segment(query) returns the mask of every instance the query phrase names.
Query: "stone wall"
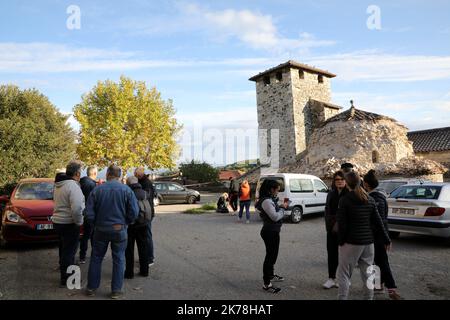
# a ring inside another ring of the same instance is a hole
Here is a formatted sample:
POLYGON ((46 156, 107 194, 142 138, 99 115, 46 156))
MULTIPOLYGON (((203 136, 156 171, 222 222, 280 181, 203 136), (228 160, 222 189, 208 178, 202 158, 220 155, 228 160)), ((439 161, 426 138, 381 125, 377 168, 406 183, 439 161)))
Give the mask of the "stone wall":
POLYGON ((449 171, 446 172, 444 176, 446 178, 450 178, 450 149, 446 151, 427 152, 419 153, 415 153, 418 155, 424 158, 425 159, 433 160, 438 162, 445 166, 449 171))
POLYGON ((313 118, 310 110, 306 108, 310 99, 313 99, 325 102, 331 102, 331 88, 330 79, 324 76, 323 77, 323 83, 318 83, 318 75, 316 74, 303 71, 303 80, 300 76, 299 69, 290 69, 290 77, 292 84, 293 104, 295 128, 295 144, 296 154, 300 154, 306 150, 308 144, 309 138, 313 131, 314 127, 313 118))
MULTIPOLYGON (((375 164, 368 162, 363 163, 357 162, 352 162, 357 172, 361 174, 367 173, 370 169, 374 169, 379 177, 384 179, 391 178, 408 178, 417 177, 437 182, 443 181, 443 174, 447 169, 439 163, 434 161, 415 156, 411 156, 402 159, 398 162, 382 163, 375 164)), ((291 173, 298 173, 311 174, 319 177, 325 180, 331 178, 334 173, 339 170, 341 164, 353 160, 346 158, 331 158, 322 160, 312 163, 307 163, 306 159, 300 159, 297 163, 281 168, 278 172, 291 173)))
POLYGON ((428 159, 443 163, 450 163, 450 150, 446 150, 448 151, 430 152, 416 153, 416 154, 425 158, 428 159))
MULTIPOLYGON (((279 152, 281 165, 295 161, 294 136, 294 123, 293 112, 292 91, 289 72, 285 71, 282 74, 282 81, 276 80, 276 73, 270 74, 270 84, 266 85, 262 77, 256 82, 258 123, 259 129, 278 129, 280 133, 280 148, 279 152)), ((268 150, 269 156, 271 147, 270 142, 270 133, 268 133, 268 150)), ((260 147, 260 150, 264 149, 260 147)))
POLYGON ((309 123, 312 125, 308 129, 309 133, 306 135, 307 143, 312 135, 312 130, 316 130, 314 129, 321 127, 326 120, 339 113, 340 109, 332 107, 323 102, 315 100, 309 100, 305 109, 305 113, 308 112, 308 116, 310 119, 309 123))
MULTIPOLYGON (((330 83, 330 79, 323 75, 323 82, 319 83, 317 74, 310 73, 303 70, 303 79, 300 78, 299 70, 294 68, 286 68, 283 70, 277 70, 270 74, 270 84, 266 84, 263 76, 256 82, 258 121, 259 129, 278 129, 280 134, 279 156, 280 166, 284 166, 288 164, 296 161, 296 156, 306 150, 307 141, 313 130, 315 121, 314 117, 306 107, 310 99, 314 99, 326 102, 330 102, 331 96, 330 83), (282 77, 281 82, 276 75, 281 71, 282 77)), ((326 117, 331 115, 332 111, 328 110, 323 110, 320 117, 326 117)), ((269 141, 268 149, 272 148, 269 141)))
POLYGON ((355 163, 376 163, 397 162, 401 159, 413 155, 412 145, 408 140, 406 134, 407 128, 392 121, 388 120, 381 120, 376 122, 364 121, 341 121, 331 122, 319 129, 315 130, 311 137, 308 149, 307 162, 313 163, 332 158, 346 159, 350 162, 355 163))

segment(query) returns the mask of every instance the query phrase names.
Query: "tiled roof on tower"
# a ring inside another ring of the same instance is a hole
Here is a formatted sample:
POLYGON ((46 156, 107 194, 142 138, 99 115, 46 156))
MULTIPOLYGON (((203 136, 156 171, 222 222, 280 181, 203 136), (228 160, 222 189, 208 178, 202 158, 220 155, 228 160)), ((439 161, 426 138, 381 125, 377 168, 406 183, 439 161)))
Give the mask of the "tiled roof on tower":
POLYGON ((282 69, 288 67, 298 69, 325 76, 331 78, 336 77, 336 75, 327 71, 323 70, 310 66, 306 64, 300 63, 293 60, 290 60, 286 62, 262 72, 254 76, 249 79, 251 81, 256 81, 260 78, 277 70, 282 69))

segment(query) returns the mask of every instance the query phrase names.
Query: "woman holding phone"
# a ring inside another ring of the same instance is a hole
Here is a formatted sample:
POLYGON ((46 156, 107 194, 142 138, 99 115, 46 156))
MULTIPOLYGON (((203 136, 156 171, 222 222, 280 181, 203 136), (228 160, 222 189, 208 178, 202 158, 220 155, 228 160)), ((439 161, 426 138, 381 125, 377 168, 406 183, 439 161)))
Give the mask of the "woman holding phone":
MULTIPOLYGON (((270 179, 266 179, 262 184, 259 193, 259 199, 254 207, 258 210, 263 221, 263 226, 260 234, 265 244, 266 250, 266 254, 263 266, 263 289, 268 292, 277 293, 281 291, 280 288, 273 286, 272 281, 283 281, 284 277, 274 274, 274 266, 278 256, 280 240, 280 233, 282 224, 282 220, 284 216, 284 209, 280 208, 278 204, 278 200, 277 196, 280 189, 280 185, 277 181, 270 179)), ((287 209, 287 201, 282 205, 287 209)))

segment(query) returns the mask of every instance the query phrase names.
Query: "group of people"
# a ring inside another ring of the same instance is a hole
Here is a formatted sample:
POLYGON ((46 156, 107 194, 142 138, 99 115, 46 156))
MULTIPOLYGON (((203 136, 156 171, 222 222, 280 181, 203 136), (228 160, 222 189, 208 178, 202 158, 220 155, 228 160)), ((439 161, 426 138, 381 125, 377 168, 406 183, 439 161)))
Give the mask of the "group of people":
POLYGON ((139 259, 139 274, 144 277, 148 276, 150 267, 154 262, 154 252, 152 234, 152 222, 155 213, 153 200, 156 195, 154 187, 143 167, 136 168, 133 176, 128 177, 125 184, 121 182, 122 172, 121 168, 115 165, 108 166, 105 183, 97 183, 97 177, 98 169, 94 166, 87 167, 87 177, 81 178, 83 164, 79 161, 71 161, 67 166, 65 172, 58 173, 55 179, 53 225, 59 237, 59 256, 60 286, 65 288, 69 275, 67 271, 68 267, 75 264, 76 254, 79 246, 79 264, 86 264, 86 256, 89 240, 92 247, 88 274, 87 295, 93 296, 100 285, 102 262, 109 246, 111 246, 113 265, 111 288, 111 298, 116 299, 123 294, 122 290, 124 278, 130 279, 134 277, 134 259, 135 243, 137 244, 139 259), (80 240, 81 226, 83 232, 80 240))
POLYGON ((219 198, 217 203, 217 207, 216 211, 219 213, 231 213, 227 206, 230 206, 233 212, 237 212, 238 208, 238 199, 239 201, 239 206, 238 221, 242 221, 244 208, 246 215, 246 224, 250 223, 250 216, 251 194, 251 190, 249 182, 244 179, 240 185, 237 180, 230 177, 229 182, 230 180, 229 193, 223 193, 219 198))
MULTIPOLYGON (((101 265, 110 244, 112 252, 113 266, 111 289, 111 298, 121 297, 124 278, 130 279, 134 277, 134 248, 136 242, 139 256, 139 274, 144 277, 148 276, 150 267, 154 262, 152 231, 152 222, 154 215, 153 200, 156 194, 152 183, 142 167, 135 169, 134 176, 126 177, 126 184, 121 182, 122 172, 119 166, 114 165, 108 166, 105 183, 97 183, 97 169, 94 165, 87 168, 87 176, 81 179, 82 163, 78 161, 71 161, 67 166, 65 172, 57 174, 55 179, 53 225, 59 237, 59 248, 60 284, 65 287, 69 276, 67 272, 68 267, 75 264, 75 257, 79 246, 79 263, 85 263, 89 240, 92 247, 88 274, 87 295, 92 296, 99 287, 101 278, 101 265), (83 234, 80 241, 80 229, 83 225, 83 234)), ((338 288, 338 299, 344 300, 348 298, 351 277, 354 269, 359 266, 366 299, 373 299, 374 291, 367 283, 374 265, 378 266, 381 274, 381 286, 374 289, 381 292, 386 288, 391 299, 400 299, 389 263, 388 252, 391 247, 387 224, 388 204, 385 194, 377 189, 378 183, 375 171, 371 170, 361 178, 350 163, 345 163, 333 176, 332 187, 327 197, 325 209, 325 223, 327 235, 326 244, 328 256, 328 279, 323 285, 324 289, 338 288)), ((266 253, 263 265, 263 289, 276 294, 282 289, 272 284, 284 280, 282 276, 275 274, 274 267, 278 256, 280 241, 280 233, 285 210, 288 204, 279 205, 278 196, 280 185, 275 179, 265 179, 260 187, 259 196, 255 206, 263 221, 263 226, 260 233, 265 245, 266 253)), ((223 194, 218 201, 218 212, 228 212, 228 201, 233 211, 237 212, 237 199, 240 204, 239 221, 245 208, 247 224, 250 220, 250 212, 251 192, 249 183, 245 180, 240 184, 235 180, 231 180, 229 194, 223 194)))
MULTIPOLYGON (((348 299, 351 276, 355 268, 359 267, 363 282, 364 298, 373 300, 374 290, 381 293, 386 288, 390 298, 396 300, 400 299, 392 272, 389 263, 388 252, 391 248, 391 241, 388 234, 388 226, 387 222, 388 206, 385 194, 377 189, 379 182, 373 169, 361 178, 350 163, 345 163, 333 176, 332 187, 327 197, 325 212, 325 222, 327 235, 328 268, 329 278, 323 285, 324 289, 338 288, 338 299, 343 300, 348 299), (381 283, 379 287, 367 285, 375 270, 374 265, 378 266, 380 271, 381 283)), ((260 234, 265 244, 266 254, 263 266, 263 289, 273 293, 278 293, 282 289, 274 286, 272 282, 284 281, 283 277, 273 273, 278 254, 282 222, 287 204, 282 207, 278 205, 278 194, 280 187, 278 182, 267 178, 261 185, 259 198, 255 206, 263 221, 263 226, 260 234)))

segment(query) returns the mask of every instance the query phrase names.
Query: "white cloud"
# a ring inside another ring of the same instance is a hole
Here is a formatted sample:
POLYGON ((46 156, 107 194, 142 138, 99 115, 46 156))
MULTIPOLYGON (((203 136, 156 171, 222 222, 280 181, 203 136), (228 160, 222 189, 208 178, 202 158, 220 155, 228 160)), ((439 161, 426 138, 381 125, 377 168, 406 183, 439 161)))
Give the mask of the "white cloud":
POLYGON ((281 35, 271 15, 249 10, 237 10, 233 9, 217 10, 212 10, 194 3, 177 2, 171 15, 159 15, 128 18, 123 18, 115 25, 133 35, 156 36, 184 33, 207 35, 210 41, 223 42, 230 40, 237 40, 248 47, 280 54, 288 52, 297 54, 307 52, 311 48, 335 45, 335 41, 316 39, 312 34, 300 31, 297 37, 291 38, 281 35))
POLYGON ((332 70, 338 76, 340 80, 349 81, 368 81, 391 82, 423 81, 445 79, 450 78, 450 56, 401 55, 397 55, 374 51, 363 51, 357 52, 331 55, 311 58, 308 62, 321 68, 332 70))
POLYGON ((146 59, 142 57, 140 53, 110 49, 103 49, 84 47, 73 47, 61 44, 33 42, 29 43, 0 42, 0 72, 7 73, 23 73, 46 72, 52 73, 71 72, 102 71, 120 71, 155 68, 204 67, 218 66, 227 67, 260 66, 269 64, 274 61, 266 58, 235 58, 215 60, 179 59, 174 60, 154 59, 146 59))
POLYGON ((185 14, 199 23, 199 27, 212 33, 212 38, 217 39, 225 40, 229 38, 237 39, 246 45, 252 48, 266 50, 277 53, 283 53, 296 50, 304 52, 311 48, 335 45, 335 41, 325 40, 318 40, 311 34, 304 32, 300 33, 298 38, 288 38, 280 35, 271 15, 266 15, 261 13, 248 10, 238 10, 230 9, 214 11, 201 7, 195 3, 182 6, 185 14))
MULTIPOLYGON (((146 59, 142 53, 125 51, 84 47, 73 47, 65 45, 52 43, 0 43, 0 73, 34 73, 38 72, 49 73, 102 71, 121 71, 158 68, 204 68, 209 73, 208 67, 223 67, 222 72, 244 77, 250 76, 285 61, 284 54, 278 57, 234 58, 211 60, 181 59, 146 59)), ((450 79, 450 56, 403 55, 386 53, 374 50, 370 51, 361 51, 320 56, 305 56, 302 61, 336 73, 339 81, 396 82, 429 81, 433 80, 450 79)), ((277 39, 282 42, 289 40, 283 39, 277 39)))
POLYGON ((450 126, 450 101, 446 99, 445 95, 441 97, 429 92, 406 92, 390 95, 381 95, 365 92, 341 92, 333 94, 337 103, 344 107, 345 111, 349 106, 348 100, 353 99, 355 102, 355 106, 360 109, 385 115, 393 118, 406 126, 411 130, 418 130, 430 128, 450 126))

